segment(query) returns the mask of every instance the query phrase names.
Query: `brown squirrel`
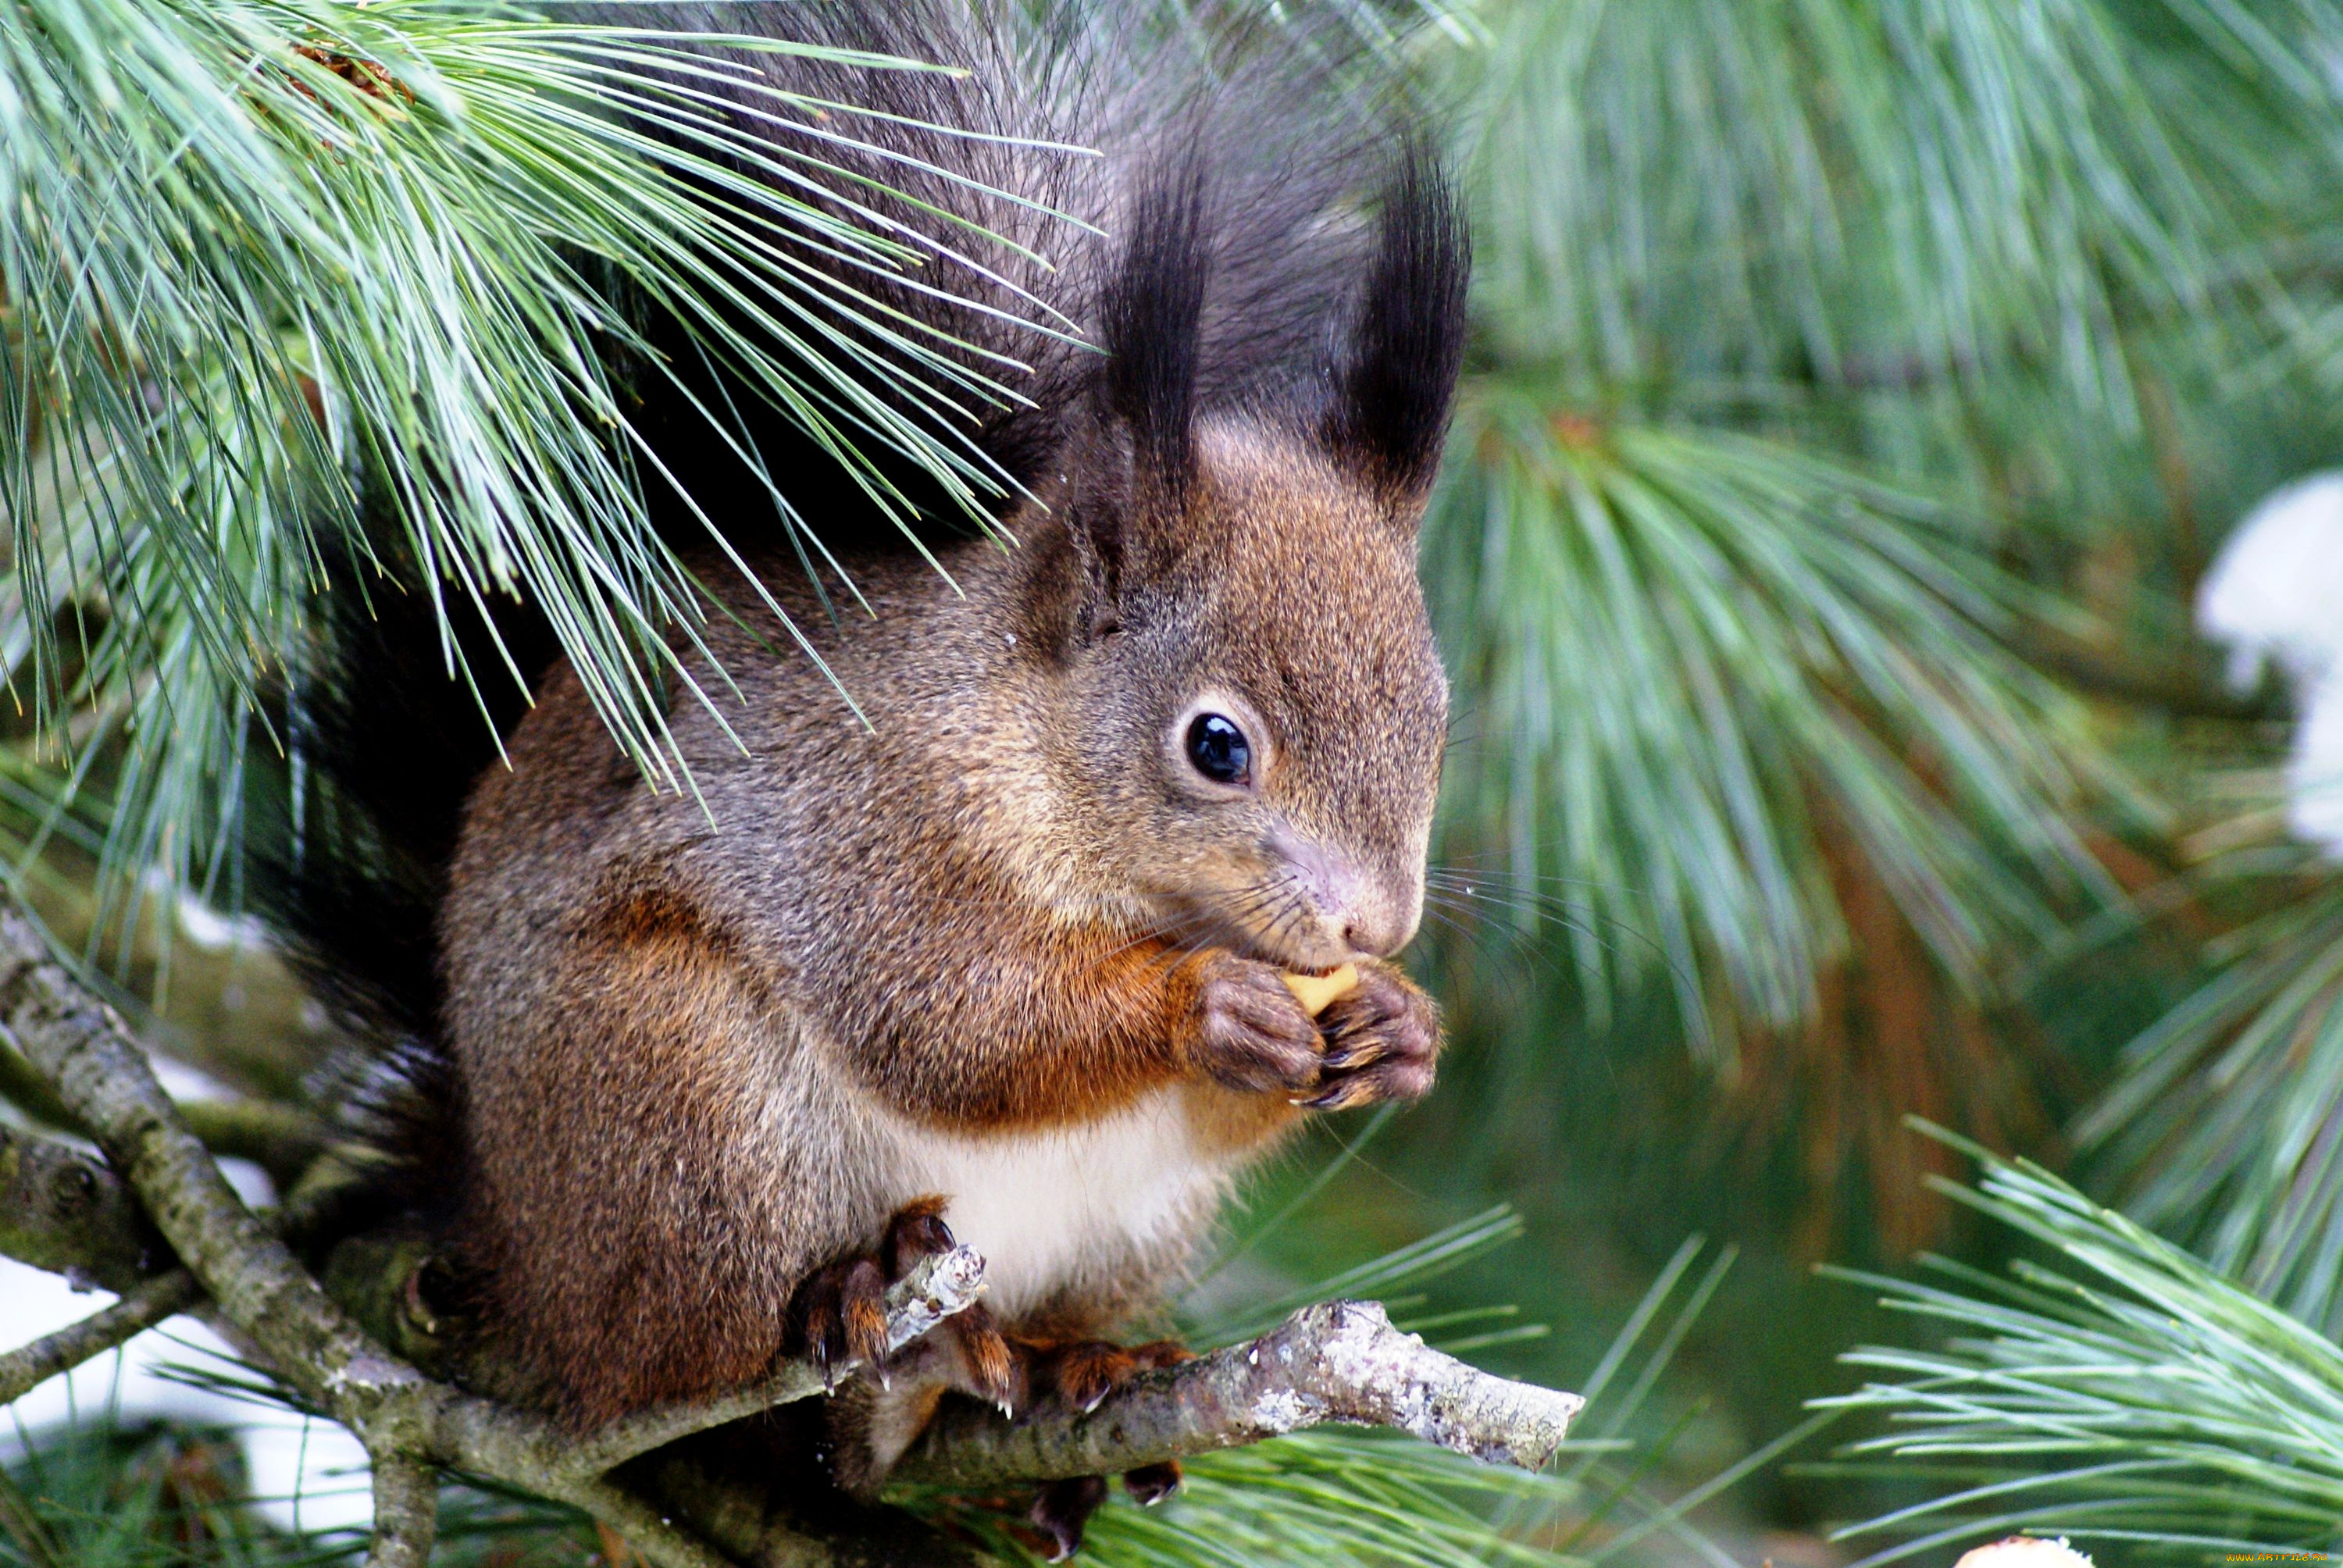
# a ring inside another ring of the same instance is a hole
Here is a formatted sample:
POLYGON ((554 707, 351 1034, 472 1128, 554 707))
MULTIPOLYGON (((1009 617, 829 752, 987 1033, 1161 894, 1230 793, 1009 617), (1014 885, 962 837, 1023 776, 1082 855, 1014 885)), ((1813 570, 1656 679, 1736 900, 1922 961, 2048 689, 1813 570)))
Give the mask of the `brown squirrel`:
MULTIPOLYGON (((1424 1094, 1441 1039, 1433 1003, 1389 961, 1415 931, 1446 720, 1446 689, 1414 571, 1414 543, 1461 358, 1465 248, 1447 185, 1412 141, 1355 137, 1242 75, 1198 85, 1100 27, 1060 29, 1042 65, 1007 14, 937 3, 692 12, 695 29, 749 25, 970 67, 967 78, 910 78, 785 56, 742 55, 784 87, 900 113, 860 126, 950 175, 909 196, 1027 238, 1069 216, 1051 266, 965 276, 958 289, 986 310, 906 288, 897 301, 988 365, 1016 342, 1031 397, 986 413, 975 441, 1016 484, 1001 542, 928 531, 933 562, 895 542, 808 456, 802 494, 826 497, 859 609, 804 569, 785 529, 748 528, 763 496, 702 447, 671 462, 820 661, 712 548, 696 564, 726 601, 706 638, 731 688, 699 663, 669 717, 697 794, 656 789, 618 752, 569 668, 554 660, 521 718, 504 701, 503 764, 458 737, 477 713, 431 666, 432 637, 352 629, 320 678, 340 715, 307 716, 321 798, 277 904, 284 927, 340 996, 401 1032, 437 1144, 407 1167, 436 1197, 489 1337, 578 1423, 749 1382, 791 1351, 880 1361, 882 1291, 920 1256, 960 1239, 986 1257, 986 1301, 842 1393, 837 1480, 875 1485, 949 1389, 1012 1406, 1053 1397, 1092 1404, 1131 1370, 1182 1352, 1104 1341, 1172 1284, 1233 1178, 1306 1113, 1424 1094), (1282 978, 1348 964, 1361 981, 1313 1019, 1282 978), (1025 292, 1064 313, 1101 352, 1004 324, 1025 292), (920 119, 1017 138, 963 142, 916 130, 920 119)), ((1064 1553, 1105 1489, 1099 1480, 1053 1484, 1034 1516, 1064 1553)), ((1129 1478, 1145 1501, 1177 1485, 1167 1465, 1129 1478)))

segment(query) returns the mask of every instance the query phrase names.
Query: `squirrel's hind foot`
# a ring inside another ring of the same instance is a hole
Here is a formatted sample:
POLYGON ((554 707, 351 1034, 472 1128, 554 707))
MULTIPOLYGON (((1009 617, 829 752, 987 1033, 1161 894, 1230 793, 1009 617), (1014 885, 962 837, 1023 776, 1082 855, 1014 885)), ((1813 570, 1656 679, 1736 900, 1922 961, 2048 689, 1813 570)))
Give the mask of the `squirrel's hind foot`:
MULTIPOLYGON (((1109 1488, 1103 1476, 1082 1476, 1048 1483, 1038 1490, 1028 1512, 1028 1520, 1043 1537, 1049 1562, 1061 1562, 1071 1556, 1081 1546, 1089 1519, 1104 1502, 1109 1488)), ((1182 1470, 1177 1461, 1166 1461, 1126 1473, 1122 1480, 1131 1497, 1142 1507, 1150 1507, 1177 1493, 1182 1484, 1182 1470)))
POLYGON ((1128 1348, 1100 1340, 1042 1341, 1021 1338, 1012 1342, 1023 1373, 1025 1397, 1018 1402, 1021 1412, 1052 1399, 1083 1414, 1096 1409, 1109 1394, 1138 1372, 1175 1365, 1192 1358, 1192 1352, 1174 1340, 1161 1340, 1128 1348))
POLYGON ((1009 1412, 1016 1403, 1021 1374, 1017 1359, 982 1303, 969 1304, 930 1332, 891 1352, 887 1342, 885 1292, 926 1258, 952 1250, 956 1241, 944 1220, 945 1198, 929 1195, 906 1203, 892 1215, 873 1249, 844 1257, 812 1272, 792 1295, 788 1348, 816 1359, 832 1386, 830 1415, 832 1478, 851 1495, 870 1496, 931 1417, 942 1392, 954 1389, 1009 1412), (863 1370, 840 1386, 840 1372, 858 1361, 863 1370))
POLYGON ((1106 1499, 1108 1484, 1101 1476, 1081 1476, 1048 1483, 1039 1490, 1028 1513, 1028 1519, 1043 1538, 1048 1562, 1064 1562, 1079 1549, 1090 1517, 1106 1499))
MULTIPOLYGON (((1052 1399, 1083 1413, 1093 1410, 1133 1375, 1190 1360, 1193 1354, 1176 1342, 1165 1339, 1129 1348, 1093 1339, 1056 1342, 1016 1342, 1028 1392, 1027 1408, 1052 1399)), ((1051 1482, 1038 1491, 1028 1517, 1050 1547, 1050 1561, 1062 1561, 1079 1549, 1088 1520, 1107 1496, 1106 1479, 1091 1475, 1051 1482)), ((1179 1492, 1182 1472, 1175 1460, 1131 1470, 1122 1477, 1129 1494, 1142 1506, 1152 1506, 1179 1492)))

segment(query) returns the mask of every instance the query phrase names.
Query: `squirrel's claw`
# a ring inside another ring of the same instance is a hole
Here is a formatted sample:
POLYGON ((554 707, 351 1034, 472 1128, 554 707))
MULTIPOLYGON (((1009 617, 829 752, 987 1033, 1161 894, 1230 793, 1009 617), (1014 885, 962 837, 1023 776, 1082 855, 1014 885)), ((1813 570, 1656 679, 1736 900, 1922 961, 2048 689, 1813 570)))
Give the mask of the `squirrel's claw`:
POLYGON ((1176 1494, 1182 1486, 1182 1473, 1178 1461, 1166 1461, 1126 1472, 1122 1478, 1128 1494, 1141 1507, 1152 1507, 1176 1494))
POLYGON ((1087 1521, 1105 1499, 1108 1485, 1101 1476, 1085 1476, 1051 1482, 1039 1490, 1029 1512, 1029 1519, 1041 1533, 1049 1549, 1048 1561, 1063 1562, 1079 1550, 1087 1521))
POLYGON ((975 1302, 946 1320, 945 1329, 958 1349, 966 1392, 997 1407, 1005 1418, 1013 1419, 1016 1405, 1017 1369, 1015 1358, 986 1307, 975 1302))
POLYGON ((1338 1111, 1377 1102, 1421 1098, 1433 1085, 1442 1033, 1437 1011, 1430 999, 1392 966, 1363 963, 1359 985, 1332 1001, 1317 1020, 1325 1038, 1319 1081, 1312 1091, 1293 1096, 1292 1102, 1311 1111, 1338 1111))
MULTIPOLYGON (((1053 1394, 1071 1407, 1086 1413, 1094 1410, 1134 1374, 1190 1360, 1193 1354, 1177 1342, 1165 1340, 1126 1348, 1094 1341, 1078 1341, 1055 1345, 1021 1344, 1036 1400, 1053 1394)), ((1086 1521, 1106 1497, 1105 1479, 1092 1476, 1051 1483, 1037 1494, 1030 1517, 1051 1547, 1051 1561, 1062 1561, 1079 1547, 1086 1521)), ((1123 1480, 1130 1495, 1142 1506, 1151 1506, 1176 1493, 1182 1483, 1182 1472, 1176 1461, 1140 1467, 1126 1473, 1123 1480)))
POLYGON ((1290 1102, 1302 1109, 1320 1112, 1350 1110, 1373 1102, 1380 1099, 1399 1097, 1378 1094, 1374 1083, 1364 1078, 1353 1078, 1342 1082, 1332 1089, 1314 1096, 1296 1098, 1290 1102))
POLYGON ((875 1368, 884 1384, 883 1364, 888 1350, 885 1295, 888 1281, 876 1261, 867 1256, 844 1259, 814 1272, 798 1288, 792 1313, 794 1340, 820 1366, 827 1389, 834 1392, 840 1373, 851 1362, 860 1362, 875 1368))
POLYGON ((928 1195, 906 1203, 890 1217, 879 1251, 890 1281, 901 1280, 921 1259, 950 1251, 956 1240, 942 1217, 949 1201, 940 1195, 928 1195))
POLYGON ((1083 1342, 1060 1348, 1049 1359, 1048 1371, 1059 1397, 1070 1407, 1086 1414, 1095 1410, 1113 1390, 1137 1368, 1134 1360, 1120 1347, 1102 1342, 1083 1342))
MULTIPOLYGON (((875 1251, 843 1257, 809 1275, 794 1292, 789 1314, 789 1347, 816 1361, 829 1392, 835 1393, 840 1376, 850 1362, 868 1366, 882 1387, 889 1386, 886 1290, 925 1256, 950 1250, 955 1242, 941 1217, 947 1201, 930 1195, 905 1204, 891 1217, 875 1251)), ((983 1365, 1005 1365, 1008 1359, 1005 1345, 983 1365)))

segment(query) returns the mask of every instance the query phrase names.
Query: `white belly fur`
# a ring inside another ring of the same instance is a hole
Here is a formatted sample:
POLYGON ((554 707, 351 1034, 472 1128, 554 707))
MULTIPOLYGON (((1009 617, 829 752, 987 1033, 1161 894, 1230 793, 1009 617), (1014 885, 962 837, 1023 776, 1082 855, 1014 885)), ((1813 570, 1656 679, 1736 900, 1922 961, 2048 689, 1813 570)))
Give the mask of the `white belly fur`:
POLYGON ((904 1198, 934 1191, 948 1197, 947 1221, 957 1238, 986 1259, 987 1298, 996 1313, 1011 1321, 1058 1289, 1127 1266, 1133 1255, 1176 1243, 1222 1194, 1232 1168, 1229 1160, 1200 1153, 1179 1091, 1165 1089, 1120 1112, 1083 1126, 1029 1133, 966 1136, 890 1118, 904 1198))

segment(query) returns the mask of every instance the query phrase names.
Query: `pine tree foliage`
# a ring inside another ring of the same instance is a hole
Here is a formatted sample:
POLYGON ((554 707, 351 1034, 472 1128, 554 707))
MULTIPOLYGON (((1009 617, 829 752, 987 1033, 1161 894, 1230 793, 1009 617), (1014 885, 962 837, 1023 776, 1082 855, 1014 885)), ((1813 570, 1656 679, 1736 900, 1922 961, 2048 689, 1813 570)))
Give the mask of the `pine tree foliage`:
POLYGON ((2343 1327, 2343 882, 2296 845, 2266 845, 2224 857, 2220 879, 2251 883, 2264 910, 2215 948, 2217 966, 2205 982, 2128 1046, 2120 1080, 2077 1126, 2087 1145, 2103 1149, 2114 1173, 2126 1178, 2127 1210, 2156 1230, 2186 1241, 2224 1272, 2329 1336, 2343 1327))
POLYGON ((1607 427, 1568 410, 1535 377, 1478 380, 1454 434, 1474 460, 1459 465, 1427 566, 1457 660, 1480 707, 1464 722, 1473 761, 1448 801, 1503 825, 1521 884, 1557 878, 1578 960, 1598 997, 1614 967, 1663 958, 1687 1019, 1707 1017, 1709 970, 1763 1022, 1791 1024, 1812 1011, 1816 971, 1843 950, 1846 933, 1822 879, 1815 844, 1825 832, 1851 836, 1950 970, 1979 976, 1997 941, 2046 938, 2062 924, 2047 889, 2091 881, 2090 864, 2060 806, 2080 797, 2077 706, 2000 641, 2017 618, 2015 587, 1994 568, 1976 533, 1938 505, 1791 446, 1737 430, 1637 421, 1607 427))
MULTIPOLYGON (((860 375, 889 345, 925 372, 937 407, 1007 395, 852 293, 828 287, 798 258, 818 249, 886 271, 930 259, 894 229, 812 202, 793 184, 836 156, 821 139, 770 146, 716 121, 687 83, 659 97, 630 85, 644 65, 681 58, 677 38, 633 26, 549 24, 521 9, 483 5, 41 0, 0 14, 0 286, 8 339, 0 361, 0 500, 7 509, 15 584, 1 624, 19 701, 75 769, 128 755, 109 795, 109 867, 198 882, 235 842, 242 770, 252 748, 292 744, 304 601, 340 560, 369 593, 377 540, 397 539, 443 597, 523 593, 543 608, 623 749, 668 788, 685 782, 666 749, 664 684, 706 613, 700 590, 645 522, 639 448, 604 365, 612 349, 647 348, 620 297, 629 289, 680 320, 696 352, 732 368, 743 402, 763 402, 837 457, 880 508, 901 508, 879 459, 901 457, 970 506, 1001 489, 977 455, 883 403, 860 375), (622 107, 682 138, 669 147, 611 113, 622 107), (369 504, 387 514, 388 536, 359 528, 369 504)), ((891 71, 933 66, 743 39, 743 49, 820 54, 891 71)), ((473 684, 517 679, 511 669, 468 668, 452 640, 447 658, 473 684)), ((830 112, 776 93, 775 108, 830 112)), ((971 231, 972 252, 1003 243, 971 231)))
POLYGON ((1953 1192, 1978 1211, 2042 1244, 2046 1261, 2020 1260, 2006 1279, 1939 1259, 1922 1280, 1846 1276, 1880 1291, 1887 1307, 1949 1331, 1942 1349, 1861 1348, 1845 1358, 1871 1380, 1856 1393, 1824 1403, 1886 1418, 1886 1432, 1850 1445, 1850 1452, 1930 1483, 1928 1500, 1870 1521, 1860 1533, 1903 1537, 1863 1563, 1895 1562, 1934 1547, 2029 1531, 2202 1562, 2205 1552, 2319 1553, 2343 1544, 2343 1352, 2326 1336, 2122 1215, 2096 1204, 2039 1166, 1999 1160, 1970 1148, 1985 1163, 1978 1186, 1953 1192))
MULTIPOLYGON (((1494 45, 1459 59, 1472 122, 1481 346, 1427 561, 1468 707, 1445 825, 1463 868, 1441 880, 1447 904, 1506 903, 1571 947, 1587 1011, 1656 981, 1700 1044, 1740 1024, 1799 1029, 1833 971, 1859 966, 1844 869, 1884 885, 1946 974, 1933 1006, 2078 1007, 2080 968, 2036 962, 2054 928, 2158 881, 2118 839, 2156 841, 2169 822, 2148 794, 2196 795, 2195 769, 2252 759, 2268 737, 2211 714, 2183 627, 2213 529, 2268 487, 2334 460, 2333 184, 2343 119, 2330 75, 2343 15, 2319 0, 2046 0, 2026 4, 1523 4, 1484 12, 1494 45)), ((2054 1320, 1947 1350, 1875 1352, 1916 1377, 1859 1405, 1924 1423, 1959 1466, 1917 1476, 1900 1436, 1859 1448, 1862 1475, 1938 1496, 1900 1519, 2132 1528, 2138 1537, 2334 1544, 2322 1481, 2338 1430, 2320 1392, 2343 1245, 2336 1184, 2338 932, 2331 873, 2268 842, 2156 891, 2186 906, 2185 943, 2227 921, 2193 993, 2140 1034, 2080 1135, 2114 1155, 2138 1220, 2203 1251, 2202 1261, 2047 1183, 2007 1201, 2077 1248, 2184 1319, 2166 1339, 2149 1306, 2074 1305, 2029 1275, 2022 1308, 2054 1320), (2026 1382, 2059 1356, 2115 1371, 2080 1392, 2026 1382), (2260 1437, 2272 1424, 2302 1447, 2298 1484, 2260 1437), (2187 1334, 2186 1372, 2155 1373, 2187 1334)), ((1917 1309, 1936 1324, 2005 1329, 2016 1310, 1970 1278, 1917 1309)), ((1916 1065, 1904 1061, 1864 1091, 1908 1108, 1916 1065)), ((1537 1050, 1551 1020, 1524 1013, 1515 1051, 1537 1050)))
MULTIPOLYGON (((1461 715, 1433 901, 1439 919, 1484 915, 1567 957, 1568 1016, 1528 1010, 1451 1073, 1524 1074, 1652 991, 1706 1063, 1730 1068, 1735 1042, 1809 1027, 1863 939, 1846 869, 1879 887, 1941 973, 1928 1008, 2036 1004, 2073 974, 2035 962, 2077 917, 2123 913, 2189 774, 2252 759, 2269 739, 2248 724, 2198 722, 2200 660, 2185 646, 2186 597, 2223 519, 2272 484, 2335 459, 2343 377, 2343 8, 2331 0, 1277 0, 1166 6, 1166 25, 1362 45, 1428 102, 1453 107, 1478 256, 1474 347, 1424 560, 1461 715)), ((301 695, 288 683, 327 561, 383 505, 448 604, 523 591, 545 606, 620 743, 656 779, 689 783, 666 759, 658 694, 702 613, 699 590, 647 528, 626 411, 600 366, 633 318, 613 305, 615 280, 690 322, 702 348, 862 475, 882 509, 882 463, 908 458, 948 496, 980 502, 998 481, 949 441, 856 390, 850 342, 809 337, 790 246, 829 246, 883 269, 919 260, 899 239, 723 173, 724 146, 686 95, 628 106, 716 137, 707 157, 655 149, 604 111, 626 70, 674 41, 622 25, 557 25, 487 0, 29 0, 0 9, 0 502, 15 583, 0 608, 0 648, 23 718, 6 729, 5 795, 38 849, 61 833, 98 851, 120 890, 206 884, 229 903, 246 772, 263 752, 292 752, 301 695), (712 210, 691 194, 712 180, 738 199, 712 210)), ((1935 1533, 2054 1524, 2111 1541, 2333 1547, 2343 1310, 2343 908, 2330 869, 2265 843, 2160 891, 2220 920, 2177 1008, 2142 1031, 2079 1131, 2132 1217, 2122 1218, 2031 1167, 1993 1164, 1972 1202, 2051 1251, 2012 1278, 1953 1271, 1877 1288, 1942 1348, 1865 1351, 1876 1382, 1851 1402, 1896 1424, 1856 1457, 1905 1475, 1930 1499, 1884 1523, 1917 1551, 1935 1533)), ((1468 1473, 1333 1436, 1201 1468, 1195 1512, 1101 1521, 1097 1548, 1124 1563, 1259 1561, 1289 1531, 1324 1561, 1549 1560, 1556 1526, 1588 1493, 1473 1494, 1468 1473)), ((927 390, 945 403, 1003 395, 941 362, 927 390)), ((1634 1498, 1655 1540, 1678 1522, 1634 1498)))
POLYGON ((2213 363, 2259 364, 2305 314, 2286 283, 2334 155, 2324 83, 2300 65, 2334 30, 2325 7, 2044 0, 2030 4, 1521 4, 1493 8, 1491 48, 1460 57, 1473 108, 1478 318, 1491 373, 1475 380, 1434 538, 1453 653, 1473 702, 1457 799, 1529 888, 1571 921, 1590 990, 1668 974, 1700 1032, 1711 1003, 1776 1025, 1810 1010, 1815 969, 1843 951, 1844 928, 1817 852, 1823 831, 1850 833, 1953 973, 1975 986, 1996 947, 2036 942, 2056 910, 2107 895, 2070 827, 2083 800, 2120 795, 2068 704, 2007 651, 2069 617, 2007 575, 2026 536, 2106 517, 2107 453, 2138 438, 2144 406, 2213 363))

